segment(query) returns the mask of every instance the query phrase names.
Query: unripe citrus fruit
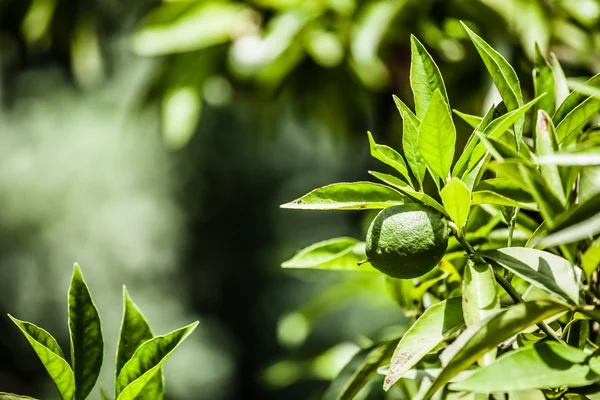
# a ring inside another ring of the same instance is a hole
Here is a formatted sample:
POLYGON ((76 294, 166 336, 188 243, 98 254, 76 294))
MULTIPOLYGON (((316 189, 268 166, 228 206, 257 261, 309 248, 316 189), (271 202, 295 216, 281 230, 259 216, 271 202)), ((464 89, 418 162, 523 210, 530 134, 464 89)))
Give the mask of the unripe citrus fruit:
POLYGON ((414 203, 410 203, 402 205, 389 207, 381 211, 372 222, 367 232, 366 245, 366 254, 371 265, 383 273, 395 278, 407 279, 421 276, 432 270, 441 260, 446 251, 450 230, 447 221, 441 213, 427 206, 414 203))

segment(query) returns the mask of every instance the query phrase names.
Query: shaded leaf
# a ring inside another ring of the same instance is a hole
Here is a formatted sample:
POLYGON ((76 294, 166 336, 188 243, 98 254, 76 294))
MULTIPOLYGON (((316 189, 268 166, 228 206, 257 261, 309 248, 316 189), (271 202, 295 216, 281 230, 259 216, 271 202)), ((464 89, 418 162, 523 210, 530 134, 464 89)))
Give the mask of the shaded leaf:
POLYGON ((198 324, 198 322, 194 322, 186 327, 176 330, 166 335, 156 337, 143 343, 135 352, 132 357, 123 367, 115 383, 115 396, 117 400, 134 400, 147 384, 160 370, 162 366, 178 346, 188 337, 198 324))
POLYGON ((448 214, 460 230, 462 230, 466 223, 469 215, 471 204, 471 194, 469 188, 458 178, 454 177, 450 181, 441 191, 440 194, 445 208, 448 214))
POLYGON ((75 264, 68 296, 69 302, 68 306, 69 328, 71 343, 71 361, 75 378, 76 389, 75 398, 84 400, 92 390, 96 383, 102 366, 104 351, 104 345, 100 317, 96 306, 93 301, 88 287, 83 278, 79 265, 75 264))
POLYGON ((534 249, 518 247, 509 247, 501 249, 484 251, 477 253, 485 258, 494 262, 509 270, 522 279, 535 286, 559 297, 574 305, 579 303, 579 286, 576 279, 573 265, 566 259, 545 251, 534 249))
MULTIPOLYGON (((122 368, 128 360, 130 360, 137 348, 145 342, 153 338, 153 334, 148 322, 137 306, 131 298, 125 286, 123 288, 123 307, 124 311, 120 331, 117 352, 115 379, 117 378, 122 368)), ((164 385, 162 371, 159 371, 136 398, 136 400, 161 400, 164 395, 164 385)))
POLYGON ((397 97, 393 96, 396 105, 403 119, 403 129, 402 144, 407 163, 418 182, 420 187, 422 187, 426 172, 427 166, 419 148, 418 141, 419 130, 420 122, 410 109, 397 97))
POLYGON ((289 203, 284 204, 279 207, 284 208, 314 210, 350 210, 373 209, 382 209, 391 206, 403 204, 406 202, 406 198, 399 192, 387 186, 382 185, 369 182, 343 182, 329 185, 318 188, 299 198, 289 203))
POLYGON ((501 178, 491 178, 480 182, 475 188, 475 191, 483 191, 492 192, 504 197, 512 199, 520 203, 534 203, 534 200, 530 193, 522 189, 522 184, 515 179, 501 178))
POLYGON ((480 369, 461 382, 452 383, 450 387, 453 390, 464 390, 481 393, 503 392, 507 391, 571 387, 582 387, 600 381, 600 376, 595 373, 586 362, 588 354, 576 348, 555 342, 544 341, 537 343, 533 346, 524 348, 511 352, 500 358, 493 364, 480 369), (501 375, 502 379, 498 379, 501 375))
POLYGON ((42 329, 30 323, 16 319, 9 314, 10 318, 19 328, 29 342, 43 364, 48 373, 52 379, 63 400, 72 400, 75 394, 75 378, 70 366, 64 359, 56 341, 51 335, 42 329))
POLYGON ((584 167, 595 166, 600 166, 600 147, 590 147, 592 148, 580 149, 572 149, 542 156, 537 159, 536 163, 542 166, 549 165, 572 166, 580 166, 584 167))
POLYGON ((595 98, 600 99, 600 88, 597 86, 595 86, 589 82, 581 82, 572 78, 571 80, 568 80, 568 85, 572 88, 578 92, 588 96, 591 96, 595 98))
POLYGON ((600 99, 590 97, 577 106, 568 114, 561 121, 556 127, 556 132, 559 143, 563 142, 572 134, 578 131, 582 127, 595 115, 600 111, 600 99))
POLYGON ((569 244, 592 238, 600 232, 600 212, 580 222, 575 223, 541 238, 535 244, 536 246, 547 247, 551 247, 569 244))
MULTIPOLYGON (((574 90, 573 92, 569 93, 567 97, 560 103, 556 103, 560 105, 553 116, 553 122, 556 126, 562 122, 567 116, 574 111, 576 107, 589 98, 589 95, 583 93, 578 90, 574 90)), ((599 73, 585 82, 584 86, 590 86, 594 87, 600 85, 600 75, 599 73)))
POLYGON ((544 180, 539 172, 532 168, 521 164, 518 168, 524 181, 528 188, 528 192, 533 196, 541 213, 545 220, 548 227, 552 227, 554 218, 563 211, 563 206, 561 203, 547 186, 544 180))
POLYGON ((353 399, 360 391, 372 378, 376 373, 378 368, 388 362, 394 350, 397 340, 393 340, 367 349, 363 349, 358 352, 342 370, 332 382, 323 396, 323 400, 348 400, 353 399))
POLYGON ((441 388, 455 376, 469 367, 488 351, 494 348, 505 340, 528 327, 567 310, 568 305, 549 299, 540 300, 520 303, 499 311, 495 314, 466 329, 453 343, 444 350, 440 357, 444 367, 433 383, 420 399, 425 400, 429 399, 441 388))
POLYGON ((475 190, 472 194, 472 205, 493 204, 502 206, 513 207, 517 207, 534 211, 537 211, 537 207, 536 203, 532 202, 526 203, 503 195, 493 191, 487 190, 475 190))
POLYGON ((386 174, 373 171, 369 171, 370 174, 384 182, 394 187, 406 195, 417 201, 427 205, 435 209, 445 215, 448 215, 445 209, 433 198, 425 193, 421 192, 415 190, 399 179, 391 175, 386 174))
POLYGON ((419 146, 421 153, 431 170, 441 177, 443 181, 447 180, 453 160, 456 140, 456 131, 447 105, 440 91, 436 90, 433 94, 429 107, 421 123, 419 130, 419 146))
MULTIPOLYGON (((519 81, 515 71, 502 55, 495 50, 480 37, 471 30, 463 23, 461 22, 468 35, 475 46, 491 76, 508 110, 512 111, 517 109, 523 105, 522 95, 519 81)), ((519 146, 523 128, 524 119, 521 115, 515 122, 515 135, 517 142, 517 147, 519 146)))
POLYGON ((365 243, 349 237, 340 237, 319 242, 305 248, 300 251, 289 260, 282 263, 282 268, 309 269, 318 269, 341 270, 371 272, 379 272, 367 262, 358 264, 366 259, 365 248, 365 243))
POLYGON ((368 136, 371 155, 375 158, 397 170, 402 176, 404 176, 409 185, 411 184, 411 180, 408 172, 406 164, 402 156, 396 151, 388 146, 376 144, 372 136, 371 132, 368 132, 368 136))
POLYGON ((0 392, 0 400, 38 400, 31 397, 22 395, 12 394, 13 393, 0 392))
POLYGON ((550 52, 549 56, 553 74, 555 85, 555 95, 554 93, 555 102, 556 108, 563 103, 570 93, 569 87, 567 83, 567 79, 560 63, 557 59, 554 53, 550 52))
POLYGON ((537 110, 542 110, 548 114, 552 115, 555 110, 555 82, 554 73, 552 67, 543 54, 537 42, 535 45, 535 53, 533 74, 534 88, 534 97, 538 97, 544 93, 548 94, 543 97, 537 105, 535 114, 538 115, 537 110))
POLYGON ((477 128, 480 124, 483 119, 482 117, 465 113, 461 112, 457 110, 453 109, 452 111, 458 116, 462 119, 473 128, 477 128))
POLYGON ((409 370, 426 355, 452 334, 456 332, 464 325, 461 298, 454 298, 442 301, 428 308, 422 315, 409 329, 400 340, 391 360, 384 384, 384 390, 388 390, 409 370))
POLYGON ((449 102, 445 86, 440 72, 432 57, 418 39, 413 35, 411 35, 411 59, 410 82, 413 93, 415 106, 416 116, 423 120, 433 98, 435 90, 439 90, 445 105, 449 105, 449 102))
MULTIPOLYGON (((551 119, 545 111, 541 110, 537 114, 536 133, 536 156, 543 156, 551 154, 558 150, 558 145, 556 133, 551 119)), ((566 203, 563 185, 559 171, 556 165, 545 164, 541 166, 541 174, 549 188, 562 204, 566 203)))

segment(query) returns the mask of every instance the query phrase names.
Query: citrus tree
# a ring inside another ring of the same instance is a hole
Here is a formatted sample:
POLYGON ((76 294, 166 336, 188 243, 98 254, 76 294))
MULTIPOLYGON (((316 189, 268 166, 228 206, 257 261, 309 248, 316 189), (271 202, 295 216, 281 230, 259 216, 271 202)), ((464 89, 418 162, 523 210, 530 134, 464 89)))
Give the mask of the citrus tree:
POLYGON ((374 210, 378 213, 372 221, 365 240, 341 237, 319 242, 296 253, 282 267, 363 272, 382 275, 393 298, 412 319, 410 327, 401 337, 369 344, 357 352, 324 394, 325 399, 367 398, 366 386, 377 376, 384 376, 379 392, 396 393, 392 398, 437 399, 465 398, 486 399, 600 398, 599 315, 598 267, 600 263, 600 132, 594 128, 594 119, 600 109, 599 74, 584 82, 567 80, 557 58, 550 52, 548 59, 536 45, 533 76, 534 98, 526 103, 514 68, 476 33, 463 25, 503 99, 481 116, 464 114, 451 108, 444 81, 432 57, 416 37, 412 37, 410 74, 414 111, 397 97, 393 97, 403 121, 402 151, 377 143, 369 131, 368 140, 371 155, 389 168, 391 173, 369 171, 379 182, 342 182, 321 187, 281 207, 304 210, 374 210), (460 154, 456 150, 456 133, 452 112, 473 126, 473 132, 460 154))

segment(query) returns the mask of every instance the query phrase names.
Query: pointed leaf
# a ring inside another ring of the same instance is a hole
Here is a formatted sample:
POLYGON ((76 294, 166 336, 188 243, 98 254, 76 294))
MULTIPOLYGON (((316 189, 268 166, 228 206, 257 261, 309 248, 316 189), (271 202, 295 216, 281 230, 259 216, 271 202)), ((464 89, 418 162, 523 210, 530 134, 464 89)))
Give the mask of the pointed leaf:
POLYGON ((483 132, 492 120, 494 111, 493 105, 482 119, 480 123, 475 129, 473 133, 470 137, 463 151, 455 165, 452 172, 452 176, 460 177, 464 177, 464 175, 467 171, 467 167, 469 164, 470 159, 475 148, 479 141, 476 132, 483 132))
POLYGON ((555 82, 552 67, 543 54, 537 42, 535 45, 535 54, 533 74, 534 88, 534 97, 538 97, 544 93, 548 94, 543 97, 537 105, 535 112, 536 116, 538 110, 542 110, 551 115, 554 113, 555 107, 555 82))
POLYGON ((552 228, 554 218, 563 211, 563 207, 561 203, 547 186, 540 173, 533 168, 520 164, 518 168, 525 183, 536 202, 538 207, 548 226, 552 228))
POLYGON ((566 259, 545 251, 534 249, 518 247, 510 247, 501 249, 478 252, 478 254, 487 259, 497 263, 531 284, 550 293, 560 297, 570 303, 575 304, 579 304, 579 286, 576 279, 573 265, 566 259))
POLYGON ((143 343, 135 352, 132 357, 123 367, 115 383, 115 396, 117 400, 134 400, 147 384, 160 370, 163 365, 177 347, 188 337, 198 324, 198 322, 194 322, 186 327, 176 330, 166 335, 156 337, 143 343))
POLYGON ((544 248, 548 247, 552 247, 574 243, 584 240, 591 239, 599 233, 600 233, 600 212, 580 222, 572 224, 565 228, 554 232, 553 233, 543 237, 536 242, 535 243, 536 246, 540 246, 544 248))
POLYGON ((448 214, 457 227, 462 230, 466 223, 469 215, 471 204, 471 194, 469 188, 458 178, 454 177, 450 181, 441 191, 440 194, 445 208, 448 214))
POLYGON ((387 146, 383 145, 376 144, 372 136, 371 132, 368 132, 368 136, 370 148, 370 152, 373 157, 397 170, 401 175, 405 177, 406 180, 410 185, 411 181, 410 176, 409 176, 406 164, 402 156, 397 152, 393 149, 387 146))
POLYGON ((22 395, 12 394, 13 393, 0 392, 0 400, 38 400, 31 397, 22 395))
POLYGON ((64 359, 56 341, 51 335, 44 330, 28 322, 21 321, 9 315, 12 321, 17 325, 28 341, 42 362, 48 373, 52 379, 63 400, 72 400, 75 394, 75 378, 70 366, 64 359))
POLYGON ((446 103, 440 91, 436 90, 433 94, 429 107, 421 123, 419 131, 419 147, 424 158, 431 170, 441 177, 443 181, 447 180, 453 160, 456 140, 456 130, 446 103))
POLYGON ((453 109, 452 111, 458 116, 462 119, 473 128, 477 128, 483 119, 484 118, 475 115, 471 115, 466 113, 461 112, 457 110, 453 109))
MULTIPOLYGON (((131 298, 125 286, 123 288, 123 309, 124 309, 117 349, 117 354, 115 380, 116 379, 125 363, 130 360, 137 348, 145 342, 153 338, 153 334, 148 322, 142 313, 131 298)), ((163 398, 164 394, 164 385, 162 371, 159 371, 146 386, 135 400, 159 400, 163 398)))
POLYGON ((397 97, 393 96, 396 105, 403 119, 403 129, 402 144, 405 157, 408 164, 413 174, 419 183, 419 187, 422 187, 424 179, 426 174, 427 166, 419 148, 418 142, 418 138, 420 122, 408 107, 397 97))
POLYGON ((69 301, 68 305, 69 325, 71 344, 71 361, 75 378, 77 399, 85 399, 93 389, 97 380, 102 366, 104 351, 104 344, 99 313, 93 301, 87 285, 83 278, 79 265, 75 264, 68 297, 69 301))
POLYGON ((410 81, 415 103, 416 116, 423 120, 426 113, 429 108, 435 91, 439 90, 442 97, 447 106, 449 102, 445 86, 440 72, 432 57, 421 43, 415 36, 411 35, 411 60, 410 81))
POLYGON ((487 190, 476 190, 472 192, 472 204, 474 205, 491 204, 509 207, 517 207, 528 210, 537 211, 537 207, 536 203, 532 202, 523 202, 506 196, 493 191, 487 190))
POLYGON ((600 266, 600 237, 593 242, 583 254, 581 258, 581 266, 586 275, 587 282, 590 282, 592 273, 600 266))
POLYGON ((390 365, 384 384, 384 390, 388 390, 409 370, 426 355, 434 349, 451 335, 459 330, 464 325, 461 298, 454 298, 442 301, 428 308, 403 336, 400 341, 392 357, 390 365))
POLYGON ((499 311, 493 315, 468 328, 449 346, 445 349, 441 356, 443 368, 431 386, 419 400, 426 400, 430 398, 452 378, 469 367, 484 354, 515 334, 530 326, 568 310, 568 305, 549 299, 542 299, 534 301, 520 303, 499 311))
POLYGON ((560 144, 572 134, 578 131, 582 127, 595 115, 600 111, 600 99, 590 97, 577 106, 568 114, 561 121, 556 127, 556 133, 560 144))
MULTIPOLYGON (((563 102, 559 103, 560 105, 557 110, 553 116, 553 122, 556 126, 562 122, 565 118, 587 99, 589 98, 589 95, 578 90, 574 90, 565 98, 563 102)), ((593 77, 587 80, 584 84, 586 86, 596 87, 600 85, 600 74, 598 74, 593 77)))
POLYGON ((448 215, 445 209, 433 198, 425 193, 421 192, 415 190, 399 179, 391 175, 386 174, 373 171, 369 171, 370 174, 384 182, 394 187, 406 195, 417 201, 427 205, 435 209, 444 215, 448 215))
POLYGON ((364 386, 376 375, 377 369, 389 361, 398 340, 392 340, 369 348, 360 350, 342 370, 332 382, 322 398, 322 400, 349 400, 354 399, 364 386))
POLYGON ((568 80, 568 85, 576 91, 585 95, 593 97, 600 100, 600 87, 596 86, 587 82, 581 82, 574 79, 568 80))
POLYGON ((555 342, 538 342, 534 346, 522 348, 504 355, 493 364, 478 370, 461 382, 452 383, 449 387, 453 390, 461 390, 482 393, 502 392, 517 390, 524 390, 587 386, 600 381, 600 376, 593 372, 586 361, 588 353, 573 347, 555 342))
POLYGON ((313 210, 351 210, 374 209, 382 209, 388 207, 406 203, 406 198, 401 193, 387 186, 382 185, 369 182, 354 182, 348 183, 344 182, 329 185, 316 189, 301 197, 289 203, 282 205, 281 208, 313 210))
POLYGON ((560 63, 556 57, 554 53, 550 52, 550 63, 552 67, 553 74, 555 85, 555 102, 556 108, 563 103, 570 93, 569 87, 567 83, 567 79, 560 63))
MULTIPOLYGON (((537 117, 536 130, 536 156, 543 156, 552 154, 559 149, 555 130, 551 119, 545 111, 540 110, 537 117)), ((566 204, 566 199, 561 178, 558 167, 555 165, 546 164, 541 166, 541 173, 548 187, 562 204, 566 204)))
MULTIPOLYGON (((508 110, 512 111, 517 109, 523 105, 523 100, 519 81, 515 71, 502 55, 495 50, 480 37, 471 30, 463 23, 461 22, 468 35, 475 46, 488 70, 508 110)), ((524 123, 524 119, 521 115, 515 122, 515 135, 517 142, 517 147, 519 147, 524 123)))
POLYGON ((600 166, 600 147, 592 147, 590 148, 566 150, 542 156, 536 160, 536 164, 543 165, 576 166, 588 167, 595 166, 600 166))
POLYGON ((367 262, 358 264, 367 258, 365 252, 365 243, 349 237, 340 237, 319 242, 305 248, 300 251, 289 260, 282 263, 282 268, 307 269, 322 269, 373 272, 379 272, 367 262))

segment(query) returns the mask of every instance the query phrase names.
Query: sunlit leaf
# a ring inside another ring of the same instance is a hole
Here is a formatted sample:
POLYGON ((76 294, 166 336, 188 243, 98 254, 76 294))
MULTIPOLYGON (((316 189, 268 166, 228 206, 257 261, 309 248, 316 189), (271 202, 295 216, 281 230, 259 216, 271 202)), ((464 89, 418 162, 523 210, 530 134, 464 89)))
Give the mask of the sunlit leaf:
POLYGON ((453 109, 452 111, 458 116, 462 119, 473 128, 477 128, 483 119, 482 117, 465 113, 461 112, 457 110, 453 109))
POLYGON ((371 156, 388 165, 395 169, 403 176, 404 176, 409 185, 411 184, 411 180, 408 172, 406 164, 402 156, 396 151, 388 146, 382 145, 377 144, 374 140, 371 133, 372 132, 368 132, 368 136, 371 156))
POLYGON ((52 379, 61 396, 62 400, 72 400, 75 394, 75 378, 72 369, 64 358, 62 353, 55 339, 48 333, 44 330, 28 322, 21 321, 9 315, 12 321, 17 325, 28 341, 40 359, 48 373, 52 379))
POLYGON ((553 300, 546 299, 520 303, 501 310, 495 314, 466 329, 440 356, 443 368, 426 392, 418 399, 425 400, 430 398, 451 379, 469 367, 488 351, 494 348, 505 340, 528 327, 567 310, 567 305, 553 300))
MULTIPOLYGON (((464 268, 462 304, 462 309, 465 322, 467 327, 471 326, 492 315, 500 308, 500 303, 497 286, 492 267, 488 264, 478 264, 474 263, 469 260, 464 268)), ((496 349, 492 349, 479 360, 479 365, 487 365, 495 359, 496 353, 496 349)))
POLYGON ((31 397, 22 395, 12 394, 13 393, 0 392, 0 400, 38 400, 31 397))
MULTIPOLYGON (((117 350, 117 356, 115 378, 116 379, 125 363, 130 360, 136 349, 146 341, 153 338, 153 334, 148 322, 137 306, 131 298, 125 286, 123 288, 123 316, 121 325, 117 350)), ((164 393, 164 385, 162 371, 159 371, 145 387, 142 391, 136 398, 136 400, 162 400, 164 393)))
POLYGON ((188 337, 198 324, 198 322, 194 322, 186 327, 176 330, 166 335, 156 337, 143 343, 135 352, 132 357, 123 367, 115 383, 115 394, 116 400, 134 400, 144 388, 151 379, 158 373, 165 362, 181 343, 188 337))
POLYGON ((415 36, 411 35, 411 59, 410 82, 413 93, 415 106, 416 116, 423 121, 433 99, 435 90, 439 90, 444 103, 448 109, 449 101, 443 79, 439 70, 433 59, 422 44, 415 36))
POLYGON ((473 133, 470 137, 464 149, 454 167, 452 171, 452 177, 462 177, 465 182, 464 175, 467 170, 471 156, 479 141, 476 132, 480 131, 482 132, 489 124, 492 120, 494 111, 493 105, 482 119, 480 123, 475 129, 473 133))
POLYGON ((534 88, 534 97, 538 97, 544 93, 548 94, 543 97, 537 105, 535 115, 537 115, 537 110, 544 110, 548 115, 553 115, 555 110, 555 80, 552 67, 543 54, 537 42, 535 45, 535 53, 533 74, 534 88))
POLYGON ((410 109, 397 97, 393 96, 396 105, 403 119, 403 129, 402 144, 407 163, 418 182, 421 188, 427 171, 427 166, 419 148, 418 139, 420 122, 410 109))
POLYGON ((529 390, 527 391, 512 391, 508 393, 508 400, 547 400, 543 392, 539 390, 529 390))
POLYGON ((456 139, 456 131, 447 105, 440 91, 436 89, 433 94, 429 107, 421 123, 419 131, 419 147, 424 158, 430 168, 444 181, 448 178, 454 155, 456 139))
MULTIPOLYGON (((553 121, 556 127, 559 124, 582 103, 590 96, 586 94, 577 90, 575 90, 569 94, 560 105, 553 116, 553 121)), ((599 73, 585 82, 585 86, 590 86, 595 87, 600 85, 600 75, 599 73)))
POLYGON ((600 88, 589 83, 583 82, 573 79, 567 81, 569 86, 578 92, 588 96, 591 96, 595 98, 600 99, 600 88))
MULTIPOLYGON (((519 81, 515 71, 502 55, 495 50, 480 37, 471 30, 463 23, 461 22, 471 40, 475 46, 488 70, 508 110, 512 111, 517 109, 523 105, 523 100, 519 81)), ((517 147, 519 146, 523 128, 524 119, 521 115, 515 122, 515 135, 517 142, 517 147)))
POLYGON ((598 147, 594 147, 582 149, 575 149, 567 150, 545 155, 537 158, 536 163, 542 166, 547 165, 574 166, 590 167, 591 166, 600 166, 600 146, 598 147))
POLYGON ((501 249, 483 251, 477 254, 479 254, 485 258, 494 262, 509 270, 524 280, 537 287, 555 295, 573 304, 579 304, 579 286, 576 279, 573 265, 566 259, 545 251, 534 249, 518 247, 509 247, 501 249))
POLYGON ((550 52, 550 61, 554 78, 555 85, 555 95, 554 95, 556 107, 560 106, 569 95, 570 93, 569 87, 567 83, 567 79, 564 72, 562 67, 559 62, 554 53, 550 52))
POLYGON ((592 273, 600 266, 600 237, 591 244, 581 257, 581 266, 586 275, 587 282, 590 282, 592 273))
POLYGON ((388 390, 409 370, 426 355, 452 334, 456 332, 464 325, 461 298, 454 298, 442 301, 428 308, 422 315, 409 329, 401 339, 391 359, 390 366, 384 384, 384 390, 388 390))
POLYGON ((69 300, 68 309, 69 328, 71 343, 71 361, 75 378, 76 388, 76 399, 85 399, 93 389, 100 373, 104 354, 104 343, 100 318, 97 308, 93 301, 88 287, 83 278, 79 265, 75 264, 68 296, 69 300))
POLYGON ((473 204, 493 204, 507 206, 513 206, 531 210, 537 210, 537 206, 531 194, 524 190, 520 184, 513 179, 499 178, 493 178, 487 180, 481 181, 475 188, 472 194, 473 200, 473 204))
POLYGON ((310 210, 351 210, 374 209, 381 209, 395 205, 404 204, 406 201, 406 197, 396 190, 384 185, 377 184, 369 182, 343 182, 329 185, 318 188, 299 198, 289 203, 281 205, 281 208, 301 209, 310 210))
POLYGON ((445 215, 449 215, 448 214, 445 209, 434 199, 430 196, 423 192, 417 191, 399 179, 391 175, 377 172, 373 171, 369 171, 370 174, 384 182, 394 187, 403 193, 410 197, 416 201, 421 202, 435 209, 445 215))
POLYGON ((462 230, 466 223, 469 215, 471 204, 471 194, 469 188, 459 178, 453 177, 441 191, 440 194, 445 208, 448 214, 457 227, 462 230))
POLYGON ((575 243, 582 240, 591 239, 600 232, 600 212, 580 222, 575 223, 541 238, 536 244, 536 246, 551 247, 575 243))
POLYGON ((365 252, 365 243, 349 237, 340 237, 326 240, 316 243, 303 249, 295 255, 289 260, 282 263, 282 268, 305 269, 322 269, 373 272, 378 272, 367 262, 359 263, 367 258, 365 252))
MULTIPOLYGON (((536 144, 535 148, 537 156, 543 156, 551 154, 558 150, 558 142, 554 126, 550 117, 544 110, 540 110, 537 115, 536 132, 536 144)), ((562 204, 566 203, 563 185, 559 171, 556 165, 545 164, 541 166, 541 173, 548 187, 562 204)))
POLYGON ((568 114, 561 121, 556 127, 556 132, 559 142, 560 143, 567 139, 570 135, 575 133, 595 115, 600 111, 600 99, 590 97, 577 106, 568 114))
POLYGON ((478 370, 461 382, 452 383, 449 387, 453 390, 462 390, 483 393, 502 392, 518 390, 544 389, 566 387, 582 387, 600 381, 600 377, 590 367, 587 362, 588 354, 576 348, 555 342, 544 341, 538 343, 531 347, 525 347, 509 353, 500 358, 494 363, 478 370))
POLYGON ((393 340, 365 349, 359 351, 342 370, 332 382, 322 398, 324 400, 353 400, 360 391, 376 374, 378 368, 388 362, 396 346, 397 340, 393 340))
POLYGON ((552 228, 554 218, 563 211, 563 206, 562 204, 548 187, 540 173, 533 168, 520 164, 518 168, 524 181, 527 186, 537 205, 548 226, 552 228))

